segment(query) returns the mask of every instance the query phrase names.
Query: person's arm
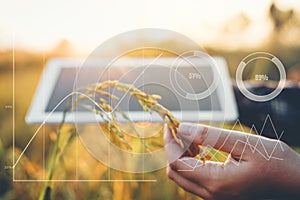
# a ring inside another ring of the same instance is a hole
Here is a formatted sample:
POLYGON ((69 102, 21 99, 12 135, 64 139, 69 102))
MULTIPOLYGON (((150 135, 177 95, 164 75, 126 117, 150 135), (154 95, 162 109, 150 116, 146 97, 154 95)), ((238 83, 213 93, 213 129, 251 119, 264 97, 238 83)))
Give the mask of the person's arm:
POLYGON ((204 163, 191 157, 181 157, 174 160, 174 156, 182 155, 182 150, 174 141, 169 129, 165 126, 165 148, 170 162, 167 171, 168 177, 174 181, 184 189, 205 199, 257 199, 272 198, 279 199, 300 198, 300 156, 287 145, 280 141, 266 138, 261 136, 246 134, 242 132, 223 129, 197 124, 185 123, 181 123, 178 129, 178 134, 184 138, 198 145, 209 146, 222 151, 230 153, 225 163, 208 161, 204 163))

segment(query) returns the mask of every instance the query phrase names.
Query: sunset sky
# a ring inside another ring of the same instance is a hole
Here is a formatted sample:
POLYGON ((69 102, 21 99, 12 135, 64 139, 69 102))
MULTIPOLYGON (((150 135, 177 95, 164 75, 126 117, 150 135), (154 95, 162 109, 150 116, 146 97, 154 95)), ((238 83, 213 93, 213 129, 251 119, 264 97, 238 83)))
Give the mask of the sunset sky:
MULTIPOLYGON (((221 45, 226 45, 226 42, 220 40, 224 26, 234 19, 236 20, 242 12, 252 21, 250 28, 239 38, 232 34, 236 42, 242 41, 242 45, 251 46, 264 40, 271 28, 268 22, 268 10, 272 0, 255 0, 249 1, 231 0, 227 1, 217 0, 206 1, 202 0, 177 1, 171 0, 153 0, 149 1, 133 0, 126 1, 98 0, 77 1, 71 0, 54 0, 50 1, 38 0, 30 0, 22 1, 12 0, 8 1, 0 0, 0 49, 8 49, 12 47, 12 41, 14 41, 16 47, 40 51, 46 51, 52 48, 62 39, 66 39, 72 43, 79 51, 86 52, 91 50, 107 39, 117 34, 134 29, 148 27, 169 29, 187 35, 195 41, 204 45, 217 43, 221 45)), ((300 1, 288 0, 274 1, 283 9, 295 8, 299 13, 300 1)))

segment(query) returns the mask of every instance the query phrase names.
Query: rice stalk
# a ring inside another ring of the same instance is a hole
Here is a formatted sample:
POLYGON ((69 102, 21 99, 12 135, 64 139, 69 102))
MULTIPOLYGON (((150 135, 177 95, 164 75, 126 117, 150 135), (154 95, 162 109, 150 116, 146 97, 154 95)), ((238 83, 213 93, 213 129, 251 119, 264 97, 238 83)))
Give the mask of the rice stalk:
MULTIPOLYGON (((98 101, 94 105, 98 108, 92 108, 92 106, 85 106, 85 108, 99 115, 108 126, 109 130, 113 133, 117 135, 120 141, 125 145, 127 149, 131 150, 132 149, 129 144, 126 140, 122 131, 118 126, 118 121, 115 113, 120 113, 121 115, 133 129, 139 138, 138 132, 134 129, 133 123, 127 115, 123 112, 119 106, 115 102, 120 98, 105 90, 109 89, 115 89, 118 91, 136 98, 141 106, 145 112, 152 114, 152 110, 153 111, 157 112, 167 125, 170 130, 175 141, 179 144, 182 149, 187 149, 187 154, 194 155, 198 148, 199 147, 195 146, 191 149, 185 141, 177 135, 177 129, 180 123, 178 119, 176 119, 168 109, 158 103, 158 100, 161 99, 161 96, 154 94, 148 94, 129 84, 121 83, 117 81, 107 81, 98 83, 82 87, 78 90, 86 94, 88 96, 92 97, 91 95, 95 94, 109 98, 114 103, 114 108, 104 99, 100 97, 98 101)), ((87 98, 84 96, 79 96, 75 101, 74 105, 71 106, 74 107, 87 98)))

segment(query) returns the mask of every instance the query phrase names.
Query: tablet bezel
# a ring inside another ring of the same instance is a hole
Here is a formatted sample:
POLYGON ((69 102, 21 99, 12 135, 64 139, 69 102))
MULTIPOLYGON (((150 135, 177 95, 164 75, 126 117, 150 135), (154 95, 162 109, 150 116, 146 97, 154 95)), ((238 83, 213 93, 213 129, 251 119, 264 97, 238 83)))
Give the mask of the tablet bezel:
MULTIPOLYGON (((75 67, 81 67, 84 62, 84 59, 69 59, 57 58, 55 59, 51 59, 47 64, 41 78, 33 100, 26 116, 26 122, 30 124, 40 123, 55 124, 60 123, 63 118, 63 112, 46 112, 46 108, 51 97, 62 68, 75 67)), ((184 112, 184 117, 183 121, 197 122, 206 121, 222 122, 227 121, 233 121, 237 119, 238 115, 237 107, 235 97, 233 91, 232 84, 225 59, 221 57, 213 57, 214 60, 219 71, 221 84, 216 88, 221 108, 220 112, 216 110, 211 111, 172 111, 172 114, 176 117, 180 119, 182 115, 182 112, 184 112)), ((65 123, 90 123, 103 122, 101 117, 90 112, 79 111, 75 114, 74 112, 66 114, 65 123)), ((145 121, 160 122, 162 121, 159 116, 145 117, 145 113, 142 111, 130 111, 128 114, 132 121, 145 121)), ((150 58, 129 58, 122 61, 125 67, 141 61, 141 59, 152 59, 150 58)), ((161 58, 159 62, 163 65, 171 62, 169 59, 175 59, 173 58, 161 58)), ((98 65, 102 61, 97 59, 88 63, 90 64, 94 62, 98 65)), ((199 66, 207 66, 207 62, 199 62, 199 66)), ((105 60, 103 63, 107 63, 105 60)))

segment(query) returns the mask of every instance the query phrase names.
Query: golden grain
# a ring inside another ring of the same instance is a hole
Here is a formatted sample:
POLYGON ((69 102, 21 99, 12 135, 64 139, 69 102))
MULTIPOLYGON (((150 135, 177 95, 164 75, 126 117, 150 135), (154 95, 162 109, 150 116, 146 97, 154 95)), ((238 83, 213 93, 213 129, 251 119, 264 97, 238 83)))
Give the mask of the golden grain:
MULTIPOLYGON (((187 148, 187 152, 190 154, 193 154, 186 142, 181 139, 177 134, 177 129, 179 125, 179 120, 175 118, 169 110, 160 104, 159 104, 157 100, 161 99, 161 96, 154 94, 147 94, 132 85, 118 82, 119 81, 107 81, 103 82, 86 86, 80 88, 79 91, 90 97, 93 97, 93 94, 96 94, 104 96, 110 99, 114 105, 115 109, 113 109, 105 99, 101 97, 96 101, 96 105, 94 105, 100 109, 93 108, 93 107, 89 105, 83 105, 83 107, 95 113, 100 116, 107 125, 109 130, 117 136, 118 140, 124 144, 127 149, 132 149, 128 142, 126 140, 122 131, 119 127, 116 115, 116 112, 120 113, 123 118, 130 124, 133 124, 129 117, 117 106, 116 101, 120 98, 109 92, 105 90, 109 88, 115 89, 136 98, 143 109, 147 112, 151 114, 153 111, 157 112, 167 125, 171 132, 173 137, 178 144, 183 148, 187 148)), ((79 96, 72 107, 79 105, 80 102, 87 98, 84 96, 79 96)), ((113 139, 116 140, 116 138, 113 139)))

